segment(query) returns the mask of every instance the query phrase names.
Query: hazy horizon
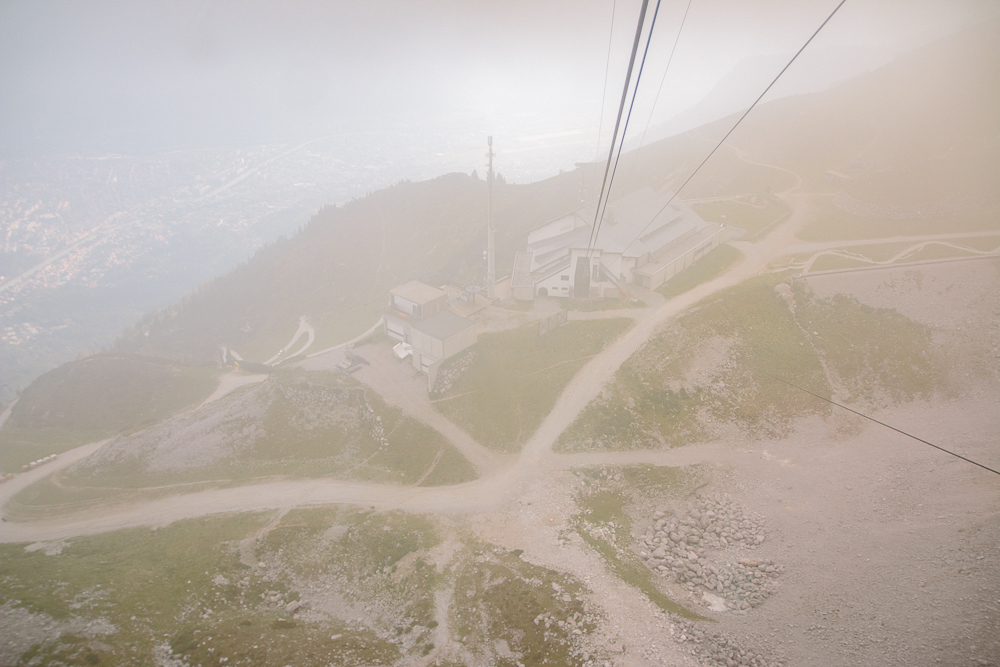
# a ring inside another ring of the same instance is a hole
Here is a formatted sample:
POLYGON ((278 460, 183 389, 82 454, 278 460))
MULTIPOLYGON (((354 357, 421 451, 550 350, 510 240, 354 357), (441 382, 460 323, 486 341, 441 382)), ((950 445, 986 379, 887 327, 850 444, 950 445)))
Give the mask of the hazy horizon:
MULTIPOLYGON (((537 136, 562 135, 593 148, 576 152, 598 156, 597 129, 606 151, 638 12, 639 0, 617 2, 606 94, 604 83, 612 2, 589 0, 585 3, 509 3, 488 9, 457 3, 383 3, 378 6, 314 3, 277 6, 267 2, 103 3, 9 2, 0 6, 0 156, 21 157, 65 153, 152 153, 181 148, 290 142, 340 133, 428 131, 439 136, 437 154, 479 145, 486 135, 504 136, 501 149, 516 153, 537 150, 537 136)), ((834 3, 804 5, 796 2, 693 2, 670 71, 651 120, 650 112, 686 3, 662 5, 629 137, 635 143, 648 119, 654 127, 699 104, 725 76, 756 66, 761 81, 772 76, 829 12, 834 3)), ((972 1, 846 4, 768 98, 815 90, 878 66, 911 49, 996 12, 990 3, 972 1)), ((746 106, 754 97, 743 89, 726 102, 733 110, 746 106)))

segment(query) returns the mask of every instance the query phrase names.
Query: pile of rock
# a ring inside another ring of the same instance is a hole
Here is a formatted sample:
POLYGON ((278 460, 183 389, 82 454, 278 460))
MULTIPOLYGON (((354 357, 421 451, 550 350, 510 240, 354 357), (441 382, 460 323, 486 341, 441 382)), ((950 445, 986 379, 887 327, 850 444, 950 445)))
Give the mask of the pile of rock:
POLYGON ((470 366, 476 357, 477 352, 474 348, 459 356, 449 361, 446 366, 440 369, 433 388, 430 394, 432 398, 441 396, 448 392, 457 380, 470 366))
POLYGON ((763 654, 756 651, 740 647, 734 642, 723 635, 706 630, 692 622, 680 620, 675 622, 673 630, 676 639, 691 646, 694 654, 701 658, 702 663, 724 667, 779 667, 782 663, 778 661, 770 660, 763 654))
POLYGON ((361 392, 360 399, 360 417, 362 421, 369 429, 372 439, 379 443, 380 447, 387 447, 389 443, 385 435, 384 429, 381 418, 368 403, 365 395, 361 392))
POLYGON ((772 592, 771 581, 783 571, 783 567, 768 559, 741 558, 737 561, 721 563, 707 557, 711 551, 733 548, 752 549, 766 541, 761 519, 724 498, 702 498, 695 501, 686 511, 675 514, 659 511, 654 514, 653 522, 639 542, 640 555, 652 570, 693 590, 700 590, 723 598, 727 608, 746 611, 761 604, 772 592))

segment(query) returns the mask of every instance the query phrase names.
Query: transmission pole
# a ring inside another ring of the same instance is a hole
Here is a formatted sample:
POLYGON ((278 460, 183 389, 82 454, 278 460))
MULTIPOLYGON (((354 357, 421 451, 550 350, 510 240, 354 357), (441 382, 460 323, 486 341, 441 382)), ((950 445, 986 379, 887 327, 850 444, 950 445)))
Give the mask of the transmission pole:
POLYGON ((489 150, 487 154, 488 160, 488 219, 487 278, 487 297, 492 301, 495 297, 495 269, 494 246, 494 231, 493 182, 494 184, 493 162, 492 135, 488 139, 489 150))

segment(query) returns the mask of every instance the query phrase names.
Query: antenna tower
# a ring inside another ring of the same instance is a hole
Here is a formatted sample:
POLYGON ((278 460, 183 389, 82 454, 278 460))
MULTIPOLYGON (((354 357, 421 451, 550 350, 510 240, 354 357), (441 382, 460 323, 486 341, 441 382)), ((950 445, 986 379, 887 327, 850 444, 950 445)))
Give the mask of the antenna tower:
POLYGON ((487 297, 491 300, 495 299, 495 286, 494 225, 493 186, 494 181, 493 164, 494 153, 492 147, 492 135, 488 139, 488 145, 489 149, 487 155, 489 161, 488 166, 487 178, 488 186, 488 236, 487 259, 487 297))

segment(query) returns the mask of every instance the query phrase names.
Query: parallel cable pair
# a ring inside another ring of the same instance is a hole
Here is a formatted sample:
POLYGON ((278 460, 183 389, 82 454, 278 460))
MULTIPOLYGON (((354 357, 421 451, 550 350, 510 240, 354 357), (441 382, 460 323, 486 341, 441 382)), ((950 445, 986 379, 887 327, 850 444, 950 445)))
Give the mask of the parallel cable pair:
MULTIPOLYGON (((641 7, 622 94, 620 102, 608 157, 600 192, 588 246, 588 256, 592 250, 597 237, 599 217, 601 212, 601 205, 605 198, 605 189, 608 184, 608 178, 623 113, 631 82, 631 77, 641 37, 646 12, 649 0, 643 0, 641 7)), ((646 51, 648 51, 649 40, 653 31, 651 30, 647 42, 646 51)), ((637 75, 636 86, 637 91, 639 78, 637 75)), ((657 13, 660 0, 657 0, 657 13)), ((640 77, 642 67, 640 67, 640 77)), ((645 52, 643 62, 645 61, 645 52)))
POLYGON ((720 141, 716 145, 676 191, 635 237, 632 242, 641 237, 653 222, 671 203, 729 137, 799 56, 846 2, 848 0, 841 0, 829 15, 782 69, 772 81, 741 116, 720 141))

